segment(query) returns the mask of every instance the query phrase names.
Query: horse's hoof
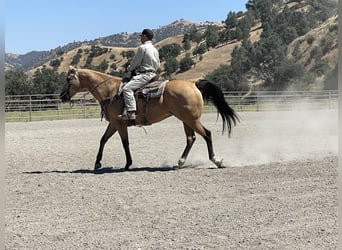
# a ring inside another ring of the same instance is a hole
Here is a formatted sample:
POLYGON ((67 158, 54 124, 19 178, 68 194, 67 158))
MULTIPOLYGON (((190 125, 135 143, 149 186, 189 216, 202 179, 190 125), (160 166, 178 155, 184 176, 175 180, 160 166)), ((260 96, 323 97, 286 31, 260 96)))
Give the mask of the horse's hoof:
POLYGON ((184 166, 185 162, 185 159, 184 158, 180 158, 178 162, 178 165, 175 166, 175 169, 180 169, 184 166))
POLYGON ((220 160, 222 161, 219 161, 214 158, 210 160, 218 167, 216 168, 226 168, 226 167, 223 163, 223 159, 220 160))
POLYGON ((101 163, 97 162, 96 161, 94 168, 94 170, 100 169, 102 167, 101 163))
POLYGON ((226 166, 222 164, 222 161, 220 165, 217 165, 218 168, 226 168, 226 166))
POLYGON ((179 170, 180 169, 179 165, 174 165, 176 166, 173 166, 174 171, 175 170, 179 170))

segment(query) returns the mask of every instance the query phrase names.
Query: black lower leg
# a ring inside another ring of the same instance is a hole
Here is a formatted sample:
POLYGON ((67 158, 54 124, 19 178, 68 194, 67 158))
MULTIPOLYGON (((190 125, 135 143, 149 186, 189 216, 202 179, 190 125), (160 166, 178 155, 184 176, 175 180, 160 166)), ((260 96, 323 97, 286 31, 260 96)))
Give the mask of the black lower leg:
POLYGON ((204 127, 205 131, 205 135, 204 138, 207 144, 208 153, 209 157, 210 160, 214 158, 215 154, 214 156, 213 146, 212 142, 211 131, 205 128, 204 127))
POLYGON ((108 140, 116 131, 116 129, 111 128, 109 124, 105 132, 100 141, 100 144, 99 149, 97 155, 95 164, 94 169, 98 169, 101 168, 101 162, 103 154, 103 150, 105 145, 108 140))
POLYGON ((126 157, 126 163, 125 168, 127 171, 132 164, 132 160, 129 147, 129 142, 128 138, 124 138, 126 139, 122 139, 122 142, 124 149, 126 157))

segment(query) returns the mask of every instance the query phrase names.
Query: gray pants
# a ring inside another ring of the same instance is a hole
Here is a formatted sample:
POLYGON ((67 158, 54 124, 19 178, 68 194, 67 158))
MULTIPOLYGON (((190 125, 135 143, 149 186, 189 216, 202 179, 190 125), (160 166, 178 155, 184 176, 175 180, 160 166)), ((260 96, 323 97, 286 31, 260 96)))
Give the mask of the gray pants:
POLYGON ((156 74, 152 72, 148 72, 143 74, 139 74, 135 76, 128 82, 124 85, 122 89, 124 98, 125 106, 126 110, 129 111, 136 111, 136 102, 134 96, 134 91, 146 85, 156 74))

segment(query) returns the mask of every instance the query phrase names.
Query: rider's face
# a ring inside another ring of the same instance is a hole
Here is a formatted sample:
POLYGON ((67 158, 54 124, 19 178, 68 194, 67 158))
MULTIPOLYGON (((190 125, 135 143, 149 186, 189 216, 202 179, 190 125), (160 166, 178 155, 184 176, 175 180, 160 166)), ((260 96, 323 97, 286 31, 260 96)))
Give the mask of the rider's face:
POLYGON ((143 43, 148 40, 147 36, 143 34, 141 34, 140 37, 141 43, 143 43))

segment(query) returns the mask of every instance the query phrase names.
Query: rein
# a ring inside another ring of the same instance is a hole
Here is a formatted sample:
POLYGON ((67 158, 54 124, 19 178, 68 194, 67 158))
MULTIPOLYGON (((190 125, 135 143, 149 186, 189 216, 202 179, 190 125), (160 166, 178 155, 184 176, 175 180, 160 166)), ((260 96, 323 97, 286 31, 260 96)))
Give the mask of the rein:
POLYGON ((85 96, 89 94, 90 93, 91 93, 98 87, 107 81, 111 79, 112 78, 108 78, 104 80, 103 80, 98 83, 85 94, 85 96))
MULTIPOLYGON (((107 98, 100 102, 101 110, 101 122, 105 114, 106 110, 106 106, 116 99, 117 99, 117 95, 114 96, 110 98, 107 98)), ((110 77, 106 79, 101 81, 94 86, 94 87, 90 89, 86 95, 93 92, 94 90, 107 81, 111 79, 111 77, 110 77)))
POLYGON ((96 89, 98 87, 110 79, 112 78, 108 78, 100 82, 96 85, 89 91, 90 93, 96 89))
POLYGON ((107 112, 107 105, 111 104, 111 103, 119 98, 119 95, 117 94, 110 98, 107 98, 103 100, 100 102, 101 110, 101 122, 103 118, 104 117, 106 112, 107 112))

